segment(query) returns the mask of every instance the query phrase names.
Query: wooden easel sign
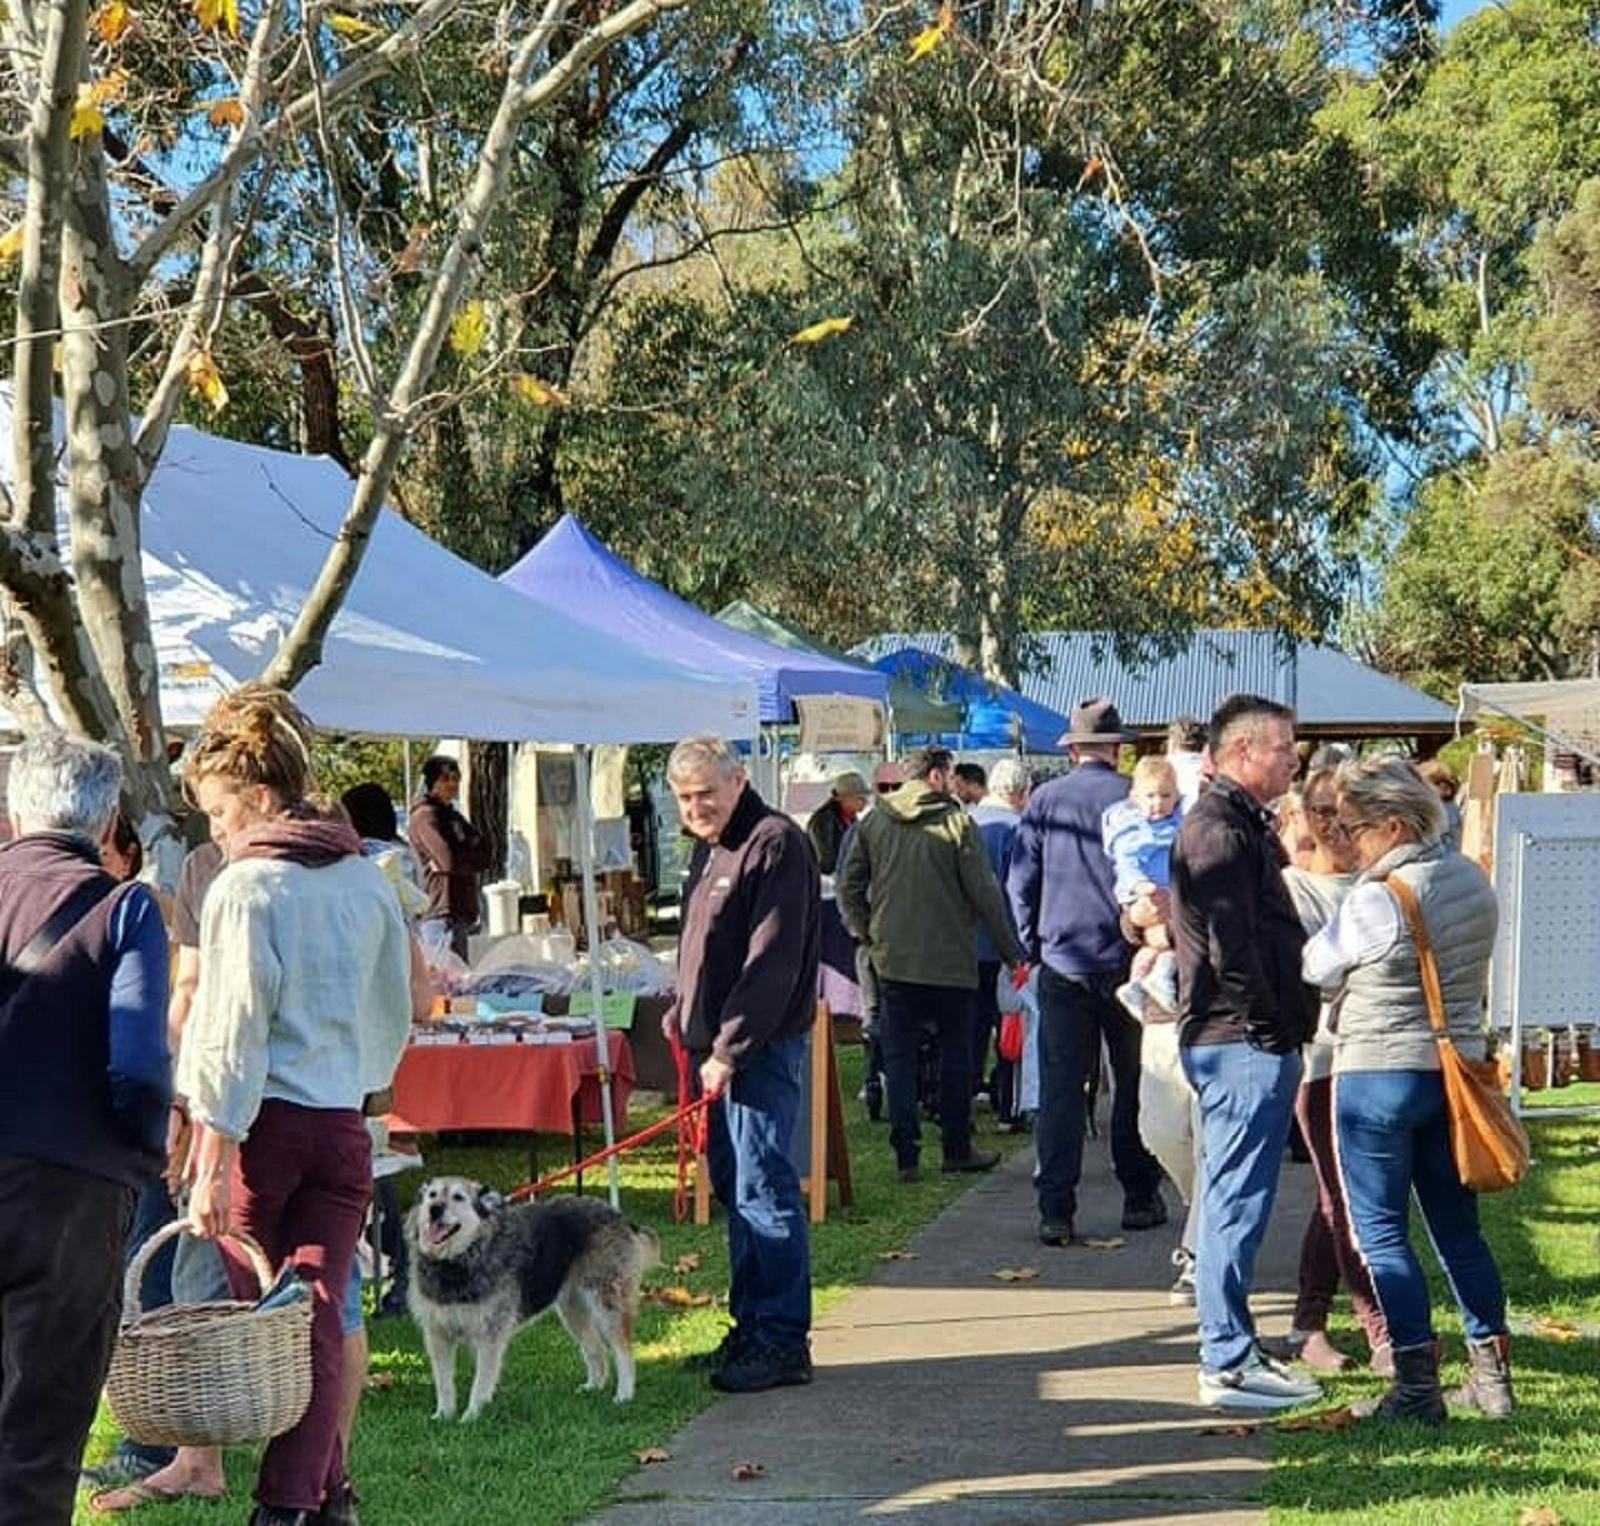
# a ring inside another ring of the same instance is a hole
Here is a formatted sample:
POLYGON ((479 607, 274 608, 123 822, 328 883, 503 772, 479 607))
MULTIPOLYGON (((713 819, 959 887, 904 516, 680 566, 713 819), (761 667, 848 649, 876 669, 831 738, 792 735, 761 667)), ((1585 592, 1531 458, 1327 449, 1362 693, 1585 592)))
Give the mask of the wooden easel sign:
MULTIPOLYGON (((789 1152, 808 1200, 810 1222, 823 1223, 826 1214, 828 1181, 837 1182, 840 1207, 849 1207, 854 1201, 831 1016, 827 1003, 818 1000, 808 1059, 802 1070, 802 1098, 789 1152)), ((704 1225, 710 1222, 711 1196, 708 1164, 703 1154, 696 1159, 694 1206, 694 1223, 704 1225)))

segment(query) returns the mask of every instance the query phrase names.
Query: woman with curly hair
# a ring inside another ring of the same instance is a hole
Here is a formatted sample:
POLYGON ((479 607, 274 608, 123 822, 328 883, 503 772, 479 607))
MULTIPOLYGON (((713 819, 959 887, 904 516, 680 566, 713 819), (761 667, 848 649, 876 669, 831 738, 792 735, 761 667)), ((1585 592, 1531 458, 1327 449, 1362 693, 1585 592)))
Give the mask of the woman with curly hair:
MULTIPOLYGON (((251 1526, 352 1526, 357 1516, 339 1440, 342 1299, 371 1190, 370 1142, 362 1114, 363 1097, 388 1085, 409 1031, 408 934, 393 890, 346 821, 326 818, 307 802, 312 773, 305 721, 284 693, 250 685, 215 705, 185 763, 184 786, 206 817, 228 860, 206 897, 201 921, 200 980, 182 1050, 178 1082, 196 1132, 190 1158, 190 1217, 198 1232, 212 1238, 233 1227, 256 1238, 274 1264, 291 1263, 313 1292, 313 1383, 311 1405, 298 1425, 268 1445, 261 1465, 251 1526)), ((229 1264, 238 1292, 251 1280, 245 1268, 229 1264)))

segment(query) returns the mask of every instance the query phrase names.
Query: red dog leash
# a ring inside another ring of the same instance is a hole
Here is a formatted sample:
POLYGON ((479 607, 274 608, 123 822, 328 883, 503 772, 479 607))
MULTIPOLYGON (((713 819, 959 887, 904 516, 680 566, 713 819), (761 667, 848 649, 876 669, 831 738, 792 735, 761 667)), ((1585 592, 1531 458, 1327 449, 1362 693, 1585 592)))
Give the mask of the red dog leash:
POLYGON ((674 1194, 674 1217, 680 1223, 687 1216, 689 1167, 694 1158, 705 1151, 708 1132, 707 1110, 715 1098, 690 1096, 689 1056, 674 1036, 671 1045, 678 1078, 678 1106, 673 1112, 581 1160, 519 1187, 507 1195, 508 1202, 523 1201, 562 1181, 579 1174, 674 1127, 677 1131, 677 1182, 674 1194))

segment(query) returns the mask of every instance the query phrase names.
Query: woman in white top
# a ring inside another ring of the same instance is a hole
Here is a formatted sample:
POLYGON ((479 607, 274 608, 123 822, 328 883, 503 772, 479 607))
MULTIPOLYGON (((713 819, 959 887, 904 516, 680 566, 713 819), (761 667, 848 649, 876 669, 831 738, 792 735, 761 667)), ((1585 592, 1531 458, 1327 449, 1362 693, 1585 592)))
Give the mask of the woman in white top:
MULTIPOLYGON (((409 1031, 409 937, 394 891, 345 821, 327 819, 305 802, 311 783, 306 724, 285 694, 248 686, 214 707, 185 763, 185 786, 208 818, 229 859, 205 900, 200 933, 200 978, 180 1060, 179 1084, 195 1127, 190 1216, 199 1233, 213 1237, 234 1226, 255 1237, 275 1265, 290 1262, 314 1294, 313 1394, 304 1419, 265 1449, 251 1526, 353 1526, 357 1517, 337 1433, 340 1399, 341 1303, 371 1190, 370 1144, 362 1113, 363 1097, 388 1086, 409 1031)), ((229 1266, 238 1293, 247 1292, 248 1270, 229 1266)))

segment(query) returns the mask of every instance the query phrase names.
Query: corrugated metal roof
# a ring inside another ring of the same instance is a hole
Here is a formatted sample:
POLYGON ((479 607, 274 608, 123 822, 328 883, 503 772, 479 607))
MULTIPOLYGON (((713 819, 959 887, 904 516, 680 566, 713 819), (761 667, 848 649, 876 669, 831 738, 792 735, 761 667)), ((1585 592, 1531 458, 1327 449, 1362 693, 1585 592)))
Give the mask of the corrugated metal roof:
MULTIPOLYGON (((1030 664, 1018 686, 1027 697, 1066 713, 1085 698, 1110 694, 1128 724, 1142 728, 1161 728, 1180 714, 1206 719, 1223 697, 1236 692, 1254 692, 1293 706, 1302 726, 1323 728, 1419 726, 1434 729, 1453 725, 1455 712, 1435 699, 1330 647, 1305 640, 1288 650, 1275 632, 1219 629, 1196 632, 1182 651, 1127 664, 1115 656, 1109 636, 1094 632, 1038 632, 1027 636, 1030 664)), ((953 656, 954 638, 944 633, 886 634, 871 638, 853 652, 869 660, 908 644, 947 658, 953 656)))

